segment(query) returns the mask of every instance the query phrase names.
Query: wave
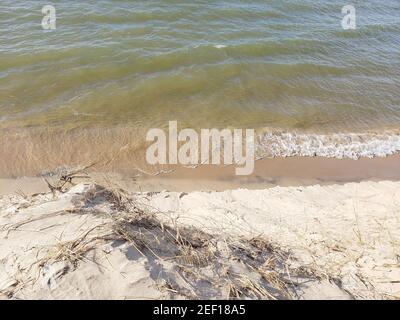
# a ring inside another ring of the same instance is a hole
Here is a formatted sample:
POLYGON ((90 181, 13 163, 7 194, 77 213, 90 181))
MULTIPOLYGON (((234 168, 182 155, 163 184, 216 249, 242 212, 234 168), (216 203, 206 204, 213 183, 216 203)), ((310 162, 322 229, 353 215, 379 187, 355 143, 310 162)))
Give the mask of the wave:
MULTIPOLYGON (((102 127, 67 130, 57 130, 48 128, 10 129, 0 130, 0 157, 3 161, 0 165, 0 177, 34 176, 51 171, 55 168, 85 166, 92 163, 98 163, 96 170, 107 172, 111 171, 126 172, 136 168, 140 168, 148 173, 160 168, 147 163, 145 157, 147 144, 144 140, 148 128, 116 126, 107 128, 102 127)), ((256 159, 281 157, 317 157, 343 159, 357 159, 362 158, 385 157, 400 152, 400 132, 391 131, 383 132, 320 134, 289 131, 287 132, 268 129, 268 131, 257 131, 256 146, 256 159)))
POLYGON ((287 132, 268 132, 258 135, 256 145, 256 154, 258 158, 271 157, 291 157, 295 156, 306 157, 321 157, 343 159, 347 158, 352 159, 380 157, 385 157, 400 152, 400 133, 392 132, 372 133, 347 133, 325 134, 310 134, 287 132))

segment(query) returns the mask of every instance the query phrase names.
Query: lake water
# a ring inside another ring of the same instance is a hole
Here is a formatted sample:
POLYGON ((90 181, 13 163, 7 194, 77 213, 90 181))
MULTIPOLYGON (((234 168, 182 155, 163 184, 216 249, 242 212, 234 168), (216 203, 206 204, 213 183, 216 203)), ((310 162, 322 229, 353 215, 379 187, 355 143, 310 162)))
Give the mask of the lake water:
POLYGON ((352 157, 392 154, 400 149, 400 0, 379 0, 351 1, 356 9, 356 30, 342 30, 343 1, 336 0, 206 1, 160 0, 132 1, 113 0, 89 1, 51 1, 56 10, 56 30, 42 30, 42 2, 2 0, 0 4, 0 126, 3 144, 1 151, 3 156, 13 155, 13 161, 28 149, 34 157, 59 151, 60 143, 69 143, 71 153, 82 145, 98 144, 98 152, 123 141, 132 144, 132 148, 139 148, 144 140, 146 130, 153 127, 166 127, 169 120, 177 120, 182 127, 205 128, 255 128, 259 135, 259 153, 266 156, 309 155, 352 157), (41 148, 27 147, 27 141, 36 144, 41 148))

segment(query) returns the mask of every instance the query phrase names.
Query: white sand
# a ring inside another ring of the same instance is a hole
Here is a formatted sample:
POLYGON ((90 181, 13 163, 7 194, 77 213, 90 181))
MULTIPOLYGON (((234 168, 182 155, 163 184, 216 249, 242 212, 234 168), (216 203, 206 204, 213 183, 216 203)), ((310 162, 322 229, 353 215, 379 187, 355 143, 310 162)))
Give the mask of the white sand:
MULTIPOLYGON (((383 299, 400 298, 400 182, 364 182, 342 185, 301 187, 279 187, 263 190, 238 190, 215 192, 176 193, 172 192, 133 193, 128 197, 133 199, 136 206, 155 213, 159 220, 185 226, 191 226, 223 239, 249 239, 256 236, 267 239, 273 246, 289 253, 290 257, 285 262, 285 270, 278 270, 282 277, 297 284, 290 297, 302 299, 325 298, 331 299, 366 298, 383 299), (289 274, 301 267, 311 275, 309 281, 297 275, 292 280, 289 274)), ((53 195, 49 193, 26 197, 14 195, 0 196, 0 297, 17 299, 32 298, 138 299, 181 298, 223 298, 227 296, 224 282, 219 287, 189 278, 171 261, 146 253, 142 255, 129 243, 115 239, 97 239, 110 233, 108 225, 111 216, 118 216, 122 209, 116 208, 107 197, 92 196, 97 188, 89 184, 79 184, 66 193, 53 195), (74 241, 89 231, 83 241, 74 241)), ((218 268, 191 269, 196 273, 215 279, 221 278, 222 269, 229 274, 234 270, 243 277, 261 285, 260 275, 250 269, 238 259, 219 254, 218 268)), ((279 293, 271 295, 279 298, 279 293)))

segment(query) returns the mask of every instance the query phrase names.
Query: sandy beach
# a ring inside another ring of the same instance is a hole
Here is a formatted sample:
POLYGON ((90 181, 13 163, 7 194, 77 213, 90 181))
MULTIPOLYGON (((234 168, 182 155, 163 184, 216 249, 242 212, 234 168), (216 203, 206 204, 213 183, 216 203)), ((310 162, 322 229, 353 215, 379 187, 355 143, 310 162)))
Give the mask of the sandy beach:
POLYGON ((256 190, 231 188, 224 191, 196 191, 188 192, 124 190, 109 178, 99 177, 98 181, 91 177, 57 181, 55 177, 46 185, 47 191, 31 194, 38 185, 25 177, 24 186, 32 185, 31 193, 20 191, 5 195, 3 179, 0 203, 0 294, 2 298, 15 299, 225 299, 400 299, 400 293, 400 183, 393 181, 368 181, 339 184, 282 187, 278 186, 256 190))
POLYGON ((0 219, 0 300, 94 299, 121 300, 202 300, 269 300, 400 300, 400 33, 400 1, 356 1, 352 4, 337 0, 205 1, 80 1, 60 0, 52 2, 2 0, 0 6, 0 219))

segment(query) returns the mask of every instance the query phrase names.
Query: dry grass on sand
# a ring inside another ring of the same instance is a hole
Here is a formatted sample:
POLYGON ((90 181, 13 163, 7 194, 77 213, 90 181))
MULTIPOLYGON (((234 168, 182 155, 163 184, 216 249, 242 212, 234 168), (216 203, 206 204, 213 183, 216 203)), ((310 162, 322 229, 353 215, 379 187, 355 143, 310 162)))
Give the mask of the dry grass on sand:
POLYGON ((340 277, 311 264, 304 266, 288 248, 283 249, 264 235, 239 234, 214 230, 200 227, 198 223, 182 223, 178 212, 164 212, 150 205, 153 194, 127 192, 107 181, 101 185, 90 180, 74 185, 75 176, 90 178, 76 171, 72 176, 67 176, 53 183, 48 182, 51 192, 45 194, 8 196, 0 198, 0 262, 0 296, 7 299, 48 298, 62 299, 71 298, 100 299, 210 299, 216 298, 239 299, 286 299, 331 298, 347 299, 357 297, 343 288, 340 277))

